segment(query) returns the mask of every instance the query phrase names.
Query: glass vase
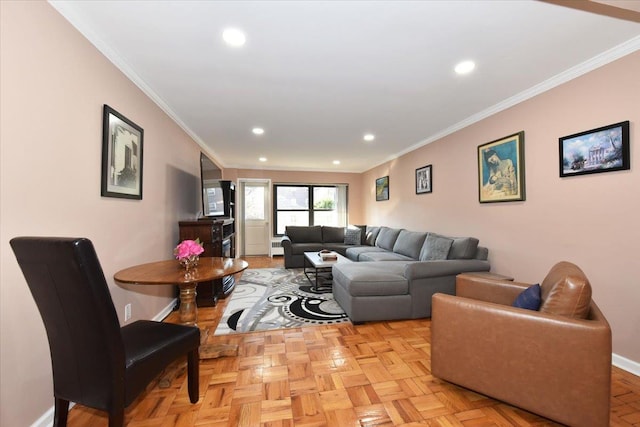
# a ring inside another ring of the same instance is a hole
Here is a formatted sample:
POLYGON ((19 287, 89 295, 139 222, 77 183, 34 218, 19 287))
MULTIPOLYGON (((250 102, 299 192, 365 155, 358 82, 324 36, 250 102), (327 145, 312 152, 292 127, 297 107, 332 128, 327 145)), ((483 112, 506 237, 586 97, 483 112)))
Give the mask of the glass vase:
POLYGON ((181 265, 188 271, 197 267, 199 260, 199 256, 195 256, 186 257, 179 260, 181 265))

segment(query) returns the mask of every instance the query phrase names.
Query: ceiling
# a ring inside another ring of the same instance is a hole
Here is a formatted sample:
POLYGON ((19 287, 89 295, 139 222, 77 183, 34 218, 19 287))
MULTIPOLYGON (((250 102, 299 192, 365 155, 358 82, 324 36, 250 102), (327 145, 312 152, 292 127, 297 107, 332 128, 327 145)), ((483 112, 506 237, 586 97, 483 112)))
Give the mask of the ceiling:
POLYGON ((103 1, 51 1, 52 5, 149 96, 225 168, 245 168, 361 172, 410 151, 640 48, 640 17, 638 1, 599 2, 606 11, 615 11, 610 3, 630 9, 622 19, 539 1, 103 1), (228 47, 220 36, 225 27, 242 28, 248 40, 242 48, 228 47), (469 75, 458 75, 452 70, 459 61, 471 59, 477 66, 469 75), (263 127, 264 135, 253 135, 252 127, 263 127), (372 142, 362 140, 365 132, 376 135, 372 142))

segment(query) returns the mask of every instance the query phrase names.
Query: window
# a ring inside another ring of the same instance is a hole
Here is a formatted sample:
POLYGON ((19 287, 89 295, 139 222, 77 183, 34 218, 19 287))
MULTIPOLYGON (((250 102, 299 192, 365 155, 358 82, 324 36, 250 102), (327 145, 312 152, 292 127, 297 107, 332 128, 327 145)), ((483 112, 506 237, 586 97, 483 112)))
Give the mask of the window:
POLYGON ((259 185, 254 185, 247 183, 245 186, 244 202, 245 206, 244 214, 245 220, 258 220, 262 221, 266 220, 265 203, 265 192, 266 186, 265 184, 259 185))
POLYGON ((305 226, 314 225, 347 226, 347 185, 297 185, 275 184, 274 189, 275 196, 274 211, 274 235, 283 235, 287 226, 305 226))

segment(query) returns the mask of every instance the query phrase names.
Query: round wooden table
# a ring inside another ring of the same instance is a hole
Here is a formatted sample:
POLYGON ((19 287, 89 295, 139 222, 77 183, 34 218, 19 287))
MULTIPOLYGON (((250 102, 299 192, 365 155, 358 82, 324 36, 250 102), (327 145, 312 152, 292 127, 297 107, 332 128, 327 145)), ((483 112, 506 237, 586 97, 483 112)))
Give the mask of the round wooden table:
MULTIPOLYGON (((147 285, 177 285, 179 289, 179 297, 180 301, 179 314, 180 323, 193 326, 197 326, 196 288, 198 283, 219 279, 226 276, 234 275, 234 279, 238 282, 244 270, 249 266, 245 260, 217 257, 201 257, 198 266, 192 269, 188 270, 181 266, 177 260, 171 260, 148 263, 127 268, 115 273, 114 279, 120 283, 147 285)), ((201 346, 200 351, 201 358, 212 358, 224 355, 230 355, 234 353, 234 349, 227 346, 201 346)), ((205 330, 204 341, 207 335, 205 330)))

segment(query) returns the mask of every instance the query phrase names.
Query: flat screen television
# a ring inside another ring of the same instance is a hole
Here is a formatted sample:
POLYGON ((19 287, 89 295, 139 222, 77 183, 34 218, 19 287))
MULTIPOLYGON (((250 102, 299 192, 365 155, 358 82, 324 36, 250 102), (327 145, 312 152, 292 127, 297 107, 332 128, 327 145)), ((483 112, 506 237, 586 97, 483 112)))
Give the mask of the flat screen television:
POLYGON ((216 217, 233 217, 234 202, 235 194, 235 187, 233 182, 221 180, 221 171, 208 157, 201 153, 201 180, 203 217, 207 218, 216 217))
POLYGON ((224 216, 224 197, 221 184, 219 180, 215 181, 210 180, 206 181, 203 181, 203 215, 206 217, 217 217, 224 216))

